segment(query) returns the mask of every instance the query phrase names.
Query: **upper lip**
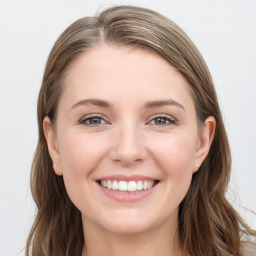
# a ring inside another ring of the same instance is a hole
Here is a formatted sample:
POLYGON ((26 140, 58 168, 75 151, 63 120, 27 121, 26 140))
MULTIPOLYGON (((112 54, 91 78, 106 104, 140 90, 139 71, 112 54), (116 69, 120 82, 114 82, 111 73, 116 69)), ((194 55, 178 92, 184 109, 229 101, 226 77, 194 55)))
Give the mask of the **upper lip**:
POLYGON ((119 175, 105 176, 98 179, 96 180, 113 180, 122 181, 120 180, 125 181, 146 181, 144 180, 151 181, 159 180, 157 179, 152 177, 140 175, 120 175, 122 174, 119 175))

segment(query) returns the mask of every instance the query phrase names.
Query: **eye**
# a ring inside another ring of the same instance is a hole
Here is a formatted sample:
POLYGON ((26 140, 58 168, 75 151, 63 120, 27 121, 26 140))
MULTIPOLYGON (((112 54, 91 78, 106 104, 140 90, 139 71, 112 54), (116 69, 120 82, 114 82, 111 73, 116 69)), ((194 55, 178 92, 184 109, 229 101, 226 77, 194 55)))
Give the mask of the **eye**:
POLYGON ((98 116, 88 116, 90 117, 86 117, 82 119, 80 123, 88 126, 98 126, 104 124, 106 124, 106 122, 102 117, 98 116))
POLYGON ((176 123, 175 119, 169 116, 165 116, 166 115, 162 116, 158 116, 153 119, 148 123, 150 124, 160 126, 162 126, 176 124, 176 123))

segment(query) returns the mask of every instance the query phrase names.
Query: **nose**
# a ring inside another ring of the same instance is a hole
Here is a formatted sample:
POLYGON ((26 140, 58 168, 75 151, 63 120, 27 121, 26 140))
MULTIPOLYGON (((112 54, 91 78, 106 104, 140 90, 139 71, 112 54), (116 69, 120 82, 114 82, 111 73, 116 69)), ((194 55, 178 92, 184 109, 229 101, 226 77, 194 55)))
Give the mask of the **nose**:
POLYGON ((138 127, 132 127, 126 126, 124 127, 119 127, 119 129, 115 131, 114 137, 112 141, 112 146, 110 152, 110 156, 111 160, 121 164, 125 166, 133 165, 141 162, 144 161, 147 155, 147 152, 144 141, 142 137, 138 127))

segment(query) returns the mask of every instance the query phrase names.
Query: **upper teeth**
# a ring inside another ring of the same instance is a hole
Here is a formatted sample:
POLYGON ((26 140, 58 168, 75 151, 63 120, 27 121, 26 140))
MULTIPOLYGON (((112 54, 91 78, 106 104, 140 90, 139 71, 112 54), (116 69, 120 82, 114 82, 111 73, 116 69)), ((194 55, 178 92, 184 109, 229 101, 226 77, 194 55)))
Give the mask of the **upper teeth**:
POLYGON ((146 181, 148 180, 142 181, 126 181, 108 180, 101 180, 101 185, 106 188, 114 190, 127 191, 136 191, 145 190, 150 188, 154 185, 154 181, 146 181))

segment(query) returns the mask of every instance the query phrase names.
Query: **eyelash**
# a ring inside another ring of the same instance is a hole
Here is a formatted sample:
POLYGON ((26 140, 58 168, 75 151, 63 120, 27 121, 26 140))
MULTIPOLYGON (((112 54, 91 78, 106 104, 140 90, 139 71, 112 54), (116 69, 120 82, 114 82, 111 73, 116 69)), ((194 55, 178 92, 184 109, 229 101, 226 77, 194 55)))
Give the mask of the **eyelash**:
MULTIPOLYGON (((153 117, 147 124, 155 125, 157 126, 161 126, 176 125, 177 123, 177 121, 173 118, 167 115, 157 115, 153 117), (166 123, 157 125, 158 124, 152 124, 151 122, 158 120, 156 119, 161 119, 165 121, 165 122, 166 123)), ((96 127, 100 125, 104 125, 107 124, 107 123, 102 116, 98 115, 89 115, 91 116, 87 116, 80 121, 79 123, 87 126, 91 126, 96 127), (97 123, 95 124, 91 123, 87 123, 89 122, 93 120, 93 119, 97 119, 101 122, 103 121, 104 123, 97 123)))
POLYGON ((161 126, 176 125, 177 123, 175 119, 167 115, 156 115, 149 123, 149 125, 152 121, 156 121, 158 119, 166 120, 164 121, 169 123, 159 124, 160 125, 153 124, 151 125, 161 126))
POLYGON ((103 125, 107 123, 102 116, 98 115, 89 115, 91 116, 87 116, 80 121, 79 123, 87 126, 98 126, 103 124, 103 125), (96 124, 98 123, 94 124, 92 123, 88 123, 86 122, 91 122, 89 121, 94 119, 97 119, 105 122, 104 123, 96 124))

